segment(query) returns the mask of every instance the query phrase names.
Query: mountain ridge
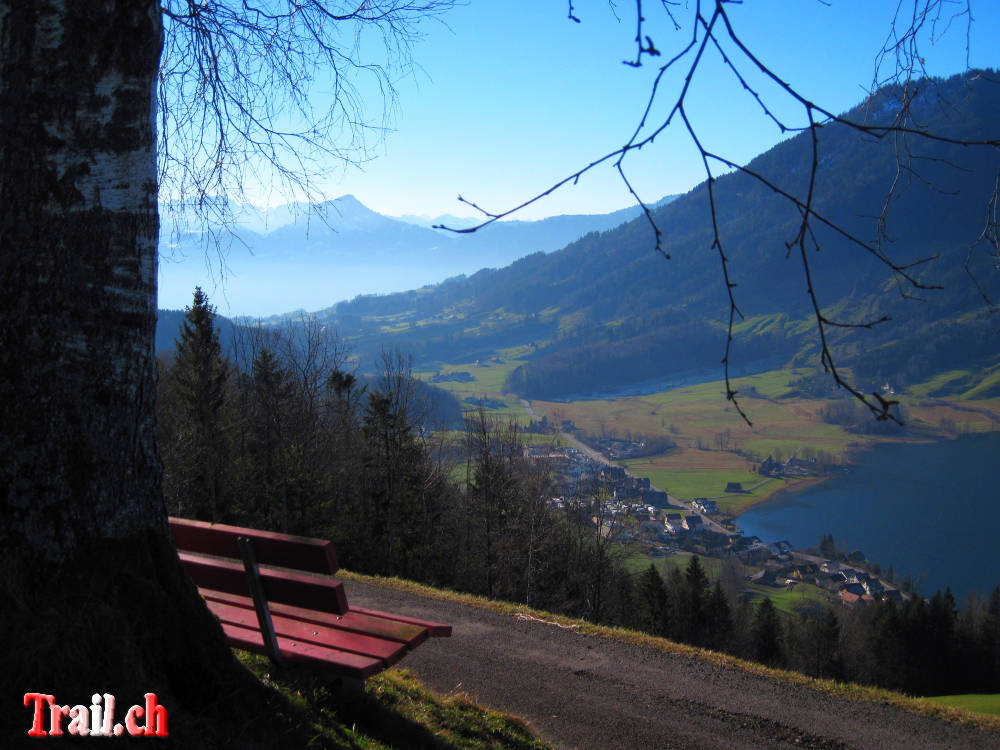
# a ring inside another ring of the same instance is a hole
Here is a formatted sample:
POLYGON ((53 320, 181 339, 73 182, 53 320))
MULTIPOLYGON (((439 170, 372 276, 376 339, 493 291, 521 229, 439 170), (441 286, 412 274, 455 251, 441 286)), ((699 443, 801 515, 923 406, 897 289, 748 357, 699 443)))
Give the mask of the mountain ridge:
MULTIPOLYGON (((652 227, 642 218, 608 231, 587 234, 556 253, 532 254, 505 267, 394 295, 358 297, 318 313, 322 319, 338 327, 361 353, 373 346, 403 346, 425 361, 470 361, 489 349, 532 343, 533 352, 508 386, 521 395, 540 398, 590 390, 601 380, 617 385, 683 369, 717 366, 725 351, 728 297, 714 240, 706 187, 704 183, 653 212, 672 260, 655 253, 652 227), (392 319, 395 329, 377 328, 376 321, 392 319)), ((962 264, 982 234, 986 205, 1000 167, 998 152, 930 140, 919 143, 919 160, 893 195, 880 247, 902 266, 937 255, 935 263, 914 266, 911 272, 923 283, 942 283, 947 290, 886 294, 897 281, 871 251, 815 221, 807 253, 819 305, 839 321, 864 323, 886 317, 911 323, 903 328, 886 322, 870 330, 831 328, 827 335, 845 363, 861 367, 865 377, 913 378, 934 368, 920 358, 921 347, 961 350, 957 363, 998 356, 996 342, 982 350, 984 303, 962 264)), ((749 326, 735 341, 734 361, 816 362, 817 336, 802 261, 786 247, 801 223, 798 210, 746 173, 720 175, 715 182, 716 218, 737 301, 748 323, 772 319, 772 325, 749 326)), ((873 249, 879 240, 877 213, 898 170, 893 143, 865 137, 835 122, 819 131, 821 154, 814 208, 873 249)), ((979 140, 994 134, 1000 115, 1000 86, 992 73, 925 83, 924 93, 912 104, 928 128, 949 136, 979 140)), ((790 192, 802 191, 808 183, 811 148, 807 134, 799 134, 756 157, 746 166, 790 192)), ((1000 281, 985 247, 974 255, 971 271, 991 299, 1000 299, 1000 281)), ((897 111, 899 90, 884 89, 846 114, 855 119, 897 111)))
POLYGON ((159 308, 177 309, 188 303, 193 286, 201 286, 230 315, 270 316, 300 309, 316 310, 353 297, 361 291, 381 294, 405 290, 491 267, 501 267, 531 252, 552 252, 587 232, 613 227, 632 218, 640 209, 636 206, 607 214, 563 215, 530 222, 520 221, 502 222, 471 235, 437 230, 376 213, 349 194, 306 209, 296 203, 263 211, 228 203, 218 213, 234 217, 230 230, 214 230, 222 240, 221 250, 227 267, 223 270, 215 252, 210 253, 214 274, 206 266, 203 236, 199 233, 173 233, 165 227, 160 246, 169 249, 161 261, 159 308))

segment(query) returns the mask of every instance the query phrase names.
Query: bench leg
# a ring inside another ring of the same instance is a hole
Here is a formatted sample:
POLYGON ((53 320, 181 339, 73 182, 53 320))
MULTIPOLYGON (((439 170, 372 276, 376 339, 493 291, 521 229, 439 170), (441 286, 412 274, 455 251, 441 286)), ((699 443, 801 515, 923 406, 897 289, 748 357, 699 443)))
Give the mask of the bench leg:
POLYGON ((344 697, 357 698, 364 694, 364 680, 352 677, 339 677, 332 683, 334 689, 344 697))

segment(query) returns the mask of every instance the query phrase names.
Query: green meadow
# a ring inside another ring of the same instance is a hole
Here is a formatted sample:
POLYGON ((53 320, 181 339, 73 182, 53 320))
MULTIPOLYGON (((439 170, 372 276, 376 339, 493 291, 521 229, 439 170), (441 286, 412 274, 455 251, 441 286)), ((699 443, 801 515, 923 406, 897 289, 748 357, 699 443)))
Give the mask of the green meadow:
POLYGON ((964 709, 975 713, 1000 716, 1000 694, 964 694, 958 695, 935 696, 922 699, 933 704, 964 709))

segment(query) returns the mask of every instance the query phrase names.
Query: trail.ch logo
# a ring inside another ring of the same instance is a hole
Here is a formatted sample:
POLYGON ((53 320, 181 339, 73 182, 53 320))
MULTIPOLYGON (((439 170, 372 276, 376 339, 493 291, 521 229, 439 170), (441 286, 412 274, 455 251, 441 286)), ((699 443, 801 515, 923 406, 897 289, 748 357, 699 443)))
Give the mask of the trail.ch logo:
POLYGON ((91 705, 58 705, 53 695, 35 692, 24 694, 24 706, 33 708, 32 725, 27 734, 32 737, 56 737, 66 734, 80 736, 121 736, 124 732, 131 736, 148 736, 167 737, 167 709, 157 703, 156 693, 145 693, 145 705, 134 705, 126 712, 124 724, 114 722, 115 704, 115 695, 93 693, 91 705), (70 719, 69 725, 63 730, 63 724, 66 718, 70 719), (48 730, 44 729, 46 714, 48 715, 48 730), (144 725, 138 722, 145 718, 144 725))

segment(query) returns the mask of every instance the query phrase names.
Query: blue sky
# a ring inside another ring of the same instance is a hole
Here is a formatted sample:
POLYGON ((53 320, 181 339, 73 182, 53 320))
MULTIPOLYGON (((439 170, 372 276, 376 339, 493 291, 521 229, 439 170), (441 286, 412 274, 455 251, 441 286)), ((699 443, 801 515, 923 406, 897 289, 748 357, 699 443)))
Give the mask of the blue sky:
MULTIPOLYGON (((493 211, 507 210, 597 157, 622 145, 637 125, 660 61, 678 51, 689 37, 693 1, 673 8, 686 28, 674 33, 658 2, 646 1, 647 31, 664 55, 634 70, 620 61, 635 55, 635 4, 621 0, 612 8, 606 0, 577 0, 574 5, 581 24, 568 20, 566 2, 473 0, 421 25, 426 36, 413 47, 414 70, 395 81, 399 96, 392 129, 374 150, 376 158, 362 168, 332 169, 324 192, 331 198, 350 192, 372 209, 390 215, 472 213, 455 200, 459 194, 493 211)), ((912 11, 913 0, 750 0, 728 7, 735 28, 747 46, 778 74, 815 102, 840 113, 862 100, 873 82, 876 55, 884 43, 897 7, 912 11)), ((720 62, 718 54, 709 51, 692 83, 688 110, 706 146, 742 163, 778 142, 781 135, 720 62)), ((703 168, 687 134, 674 126, 627 162, 627 172, 642 198, 651 200, 687 190, 705 178, 703 168)), ((631 201, 612 167, 604 166, 517 216, 526 220, 564 213, 596 213, 617 210, 631 201)), ((947 76, 962 70, 966 62, 966 18, 961 16, 942 36, 943 23, 919 42, 929 74, 947 76)), ((1000 2, 972 0, 973 22, 968 40, 970 65, 1000 67, 1000 2)), ((794 124, 802 125, 800 112, 781 94, 769 101, 794 124)), ((681 83, 680 75, 664 80, 663 108, 671 104, 681 83)), ((963 3, 945 4, 944 17, 965 9, 963 3)))

